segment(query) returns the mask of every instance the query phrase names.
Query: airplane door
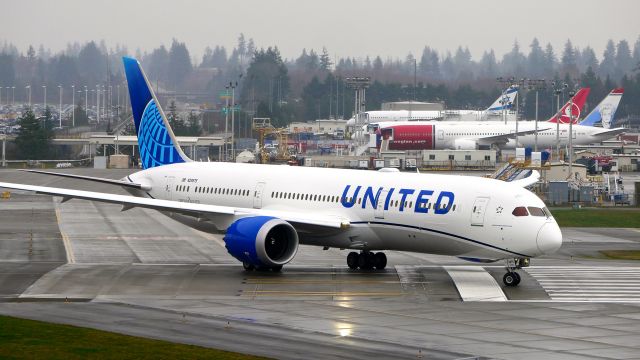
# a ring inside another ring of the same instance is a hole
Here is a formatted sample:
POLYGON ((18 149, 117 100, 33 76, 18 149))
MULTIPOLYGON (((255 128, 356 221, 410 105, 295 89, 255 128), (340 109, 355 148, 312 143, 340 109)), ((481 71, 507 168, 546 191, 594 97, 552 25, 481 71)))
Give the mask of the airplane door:
POLYGON ((472 209, 471 220, 471 226, 484 226, 484 220, 486 207, 488 203, 489 199, 488 197, 478 197, 475 201, 472 209))
POLYGON ((168 200, 172 200, 173 187, 174 185, 175 177, 173 176, 166 176, 165 179, 165 187, 166 199, 168 200))
POLYGON ((265 185, 264 181, 257 183, 254 193, 253 204, 254 208, 258 209, 262 207, 262 200, 263 192, 265 185))
POLYGON ((382 190, 379 195, 376 208, 374 210, 374 217, 377 219, 384 219, 384 204, 386 197, 387 199, 388 190, 382 190))
POLYGON ((444 131, 442 130, 438 130, 438 140, 444 140, 444 131))

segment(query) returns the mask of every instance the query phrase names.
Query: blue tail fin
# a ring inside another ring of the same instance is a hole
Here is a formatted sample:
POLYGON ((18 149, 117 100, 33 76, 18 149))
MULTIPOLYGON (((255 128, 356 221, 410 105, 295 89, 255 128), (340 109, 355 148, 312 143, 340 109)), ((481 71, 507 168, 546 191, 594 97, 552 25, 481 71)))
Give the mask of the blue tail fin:
POLYGON ((135 58, 123 57, 125 72, 128 84, 134 122, 138 139, 140 158, 144 169, 170 164, 186 162, 191 160, 183 152, 178 143, 164 113, 161 108, 139 63, 135 58))

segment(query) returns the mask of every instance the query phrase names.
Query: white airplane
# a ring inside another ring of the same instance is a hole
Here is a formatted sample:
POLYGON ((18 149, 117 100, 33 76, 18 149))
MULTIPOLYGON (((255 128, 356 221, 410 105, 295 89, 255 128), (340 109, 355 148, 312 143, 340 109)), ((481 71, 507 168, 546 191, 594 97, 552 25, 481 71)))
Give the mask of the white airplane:
POLYGON ((518 88, 514 86, 510 87, 493 102, 487 109, 479 111, 477 110, 447 110, 443 111, 433 110, 418 110, 414 111, 402 110, 393 110, 371 111, 364 112, 359 115, 359 119, 353 117, 347 121, 346 126, 350 127, 354 126, 358 123, 362 124, 382 122, 401 121, 419 121, 443 119, 446 116, 457 118, 465 117, 471 120, 485 119, 490 116, 497 116, 502 115, 502 111, 511 109, 516 96, 518 93, 518 88))
MULTIPOLYGON (((434 121, 402 121, 382 122, 369 126, 369 133, 375 129, 378 147, 386 143, 386 149, 393 150, 420 150, 443 149, 470 150, 486 147, 496 146, 502 149, 515 149, 517 136, 518 147, 534 147, 537 133, 538 148, 552 148, 558 144, 562 147, 567 146, 569 142, 569 109, 573 108, 573 116, 577 119, 590 89, 586 88, 578 91, 574 97, 574 101, 567 102, 558 113, 545 122, 538 122, 537 128, 533 121, 519 121, 517 127, 517 133, 515 121, 506 123, 495 121, 474 122, 464 121, 448 121, 444 122, 434 121)), ((623 128, 601 128, 588 125, 575 124, 575 119, 572 128, 574 145, 585 145, 604 141, 627 130, 623 128)))
POLYGON ((111 184, 123 187, 134 196, 0 182, 0 187, 60 196, 64 200, 81 199, 122 205, 122 211, 137 207, 157 210, 184 224, 210 233, 223 233, 227 251, 242 263, 247 272, 254 269, 278 271, 295 257, 299 244, 353 250, 346 258, 350 269, 385 269, 388 260, 381 249, 450 255, 474 261, 506 260, 507 272, 502 279, 507 286, 515 286, 521 281, 516 269, 528 265, 530 258, 555 252, 562 244, 561 231, 542 200, 525 188, 538 180, 539 174, 509 183, 486 178, 433 174, 400 173, 387 170, 378 172, 338 169, 192 161, 182 151, 138 61, 131 58, 123 58, 140 150, 141 163, 144 169, 119 180, 55 173, 50 174, 111 184))

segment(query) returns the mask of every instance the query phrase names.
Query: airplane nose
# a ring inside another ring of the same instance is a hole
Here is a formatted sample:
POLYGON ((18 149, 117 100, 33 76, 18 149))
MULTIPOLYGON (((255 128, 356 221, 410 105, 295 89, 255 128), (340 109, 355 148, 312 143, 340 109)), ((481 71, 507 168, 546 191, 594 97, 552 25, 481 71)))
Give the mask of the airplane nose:
POLYGON ((561 247, 562 243, 562 234, 558 225, 554 222, 548 222, 543 225, 540 229, 537 236, 537 246, 539 250, 542 254, 550 254, 555 252, 561 247))

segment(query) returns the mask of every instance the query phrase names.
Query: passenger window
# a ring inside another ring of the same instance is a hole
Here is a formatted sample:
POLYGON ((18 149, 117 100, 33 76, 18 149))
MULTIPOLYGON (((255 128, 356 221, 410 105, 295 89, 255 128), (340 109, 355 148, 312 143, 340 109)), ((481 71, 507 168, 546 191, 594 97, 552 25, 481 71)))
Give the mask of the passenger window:
POLYGON ((532 216, 545 217, 547 216, 543 210, 543 209, 535 207, 528 207, 529 212, 532 216))
POLYGON ((523 216, 528 216, 528 213, 526 208, 524 207, 516 207, 513 211, 512 213, 513 215, 518 217, 523 216))

